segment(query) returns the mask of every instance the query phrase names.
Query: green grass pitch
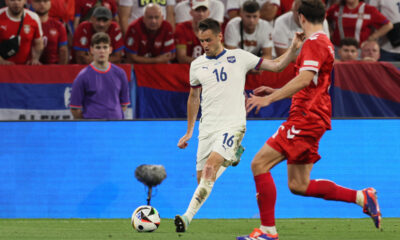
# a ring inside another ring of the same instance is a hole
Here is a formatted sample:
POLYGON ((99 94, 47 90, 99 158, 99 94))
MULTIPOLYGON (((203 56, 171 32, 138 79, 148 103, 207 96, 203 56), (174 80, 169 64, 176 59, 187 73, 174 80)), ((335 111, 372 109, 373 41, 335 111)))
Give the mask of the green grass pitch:
MULTIPOLYGON (((258 227, 259 223, 259 219, 194 219, 186 233, 176 233, 174 224, 172 219, 162 219, 160 227, 155 232, 149 233, 138 233, 130 226, 130 219, 0 219, 0 239, 13 240, 21 239, 32 240, 59 240, 63 239, 74 240, 86 240, 90 239, 97 240, 105 239, 128 240, 136 239, 141 240, 209 240, 234 240, 236 236, 248 234, 254 227, 258 227)), ((367 218, 361 219, 277 219, 277 227, 279 234, 281 240, 370 240, 396 240, 400 239, 400 218, 383 218, 383 231, 379 231, 374 227, 371 219, 367 218)))

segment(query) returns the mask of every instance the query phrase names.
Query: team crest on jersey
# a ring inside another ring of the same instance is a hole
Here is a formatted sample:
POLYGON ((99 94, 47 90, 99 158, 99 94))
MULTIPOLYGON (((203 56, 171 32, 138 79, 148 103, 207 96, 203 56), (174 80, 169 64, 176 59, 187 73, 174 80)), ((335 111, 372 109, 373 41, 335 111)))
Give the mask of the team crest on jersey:
POLYGON ((162 44, 163 43, 158 41, 154 43, 155 47, 157 47, 157 48, 161 47, 162 44))
POLYGON ((228 56, 227 59, 228 62, 231 63, 235 63, 236 61, 236 60, 235 56, 228 56))
POLYGON ((80 41, 81 45, 86 45, 87 43, 87 38, 85 37, 81 37, 80 41))
POLYGON ((57 35, 57 30, 55 29, 50 29, 49 33, 51 33, 49 34, 54 36, 57 35))
POLYGON ((29 34, 31 27, 30 29, 30 25, 25 25, 24 24, 23 29, 25 33, 25 34, 29 34))

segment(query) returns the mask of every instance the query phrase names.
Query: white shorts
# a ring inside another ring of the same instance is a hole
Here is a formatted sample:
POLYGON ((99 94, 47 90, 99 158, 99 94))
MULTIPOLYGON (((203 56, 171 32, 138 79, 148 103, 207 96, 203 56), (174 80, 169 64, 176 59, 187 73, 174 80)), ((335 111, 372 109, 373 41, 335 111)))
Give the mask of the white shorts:
POLYGON ((244 136, 246 130, 245 126, 240 127, 230 128, 226 130, 215 132, 205 136, 199 137, 198 149, 197 154, 196 171, 202 171, 207 160, 211 152, 217 152, 226 159, 224 160, 230 162, 236 160, 235 154, 239 147, 244 136))

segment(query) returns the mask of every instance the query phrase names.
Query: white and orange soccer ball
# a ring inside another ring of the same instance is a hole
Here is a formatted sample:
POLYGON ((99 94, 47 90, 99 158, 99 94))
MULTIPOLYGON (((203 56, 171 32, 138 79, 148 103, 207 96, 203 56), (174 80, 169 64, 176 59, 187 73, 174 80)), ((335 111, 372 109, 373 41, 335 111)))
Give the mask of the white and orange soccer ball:
POLYGON ((131 223, 133 228, 139 232, 150 232, 154 231, 159 227, 160 223, 160 216, 158 212, 154 207, 146 205, 137 208, 133 213, 131 219, 131 223))

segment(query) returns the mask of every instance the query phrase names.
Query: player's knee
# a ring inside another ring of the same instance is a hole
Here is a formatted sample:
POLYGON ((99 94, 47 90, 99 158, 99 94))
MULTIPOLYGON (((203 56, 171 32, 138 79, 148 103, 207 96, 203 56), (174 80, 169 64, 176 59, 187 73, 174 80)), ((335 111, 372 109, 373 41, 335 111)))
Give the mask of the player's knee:
POLYGON ((307 186, 300 182, 296 180, 292 180, 288 182, 288 186, 290 190, 293 194, 300 195, 304 195, 307 189, 307 186))
POLYGON ((202 178, 207 179, 209 180, 214 179, 216 174, 214 169, 213 166, 212 166, 208 164, 207 163, 204 167, 202 174, 202 178))
POLYGON ((269 171, 271 167, 269 162, 266 159, 264 155, 265 154, 258 152, 260 153, 257 153, 253 160, 251 164, 251 168, 254 176, 264 173, 269 171))

